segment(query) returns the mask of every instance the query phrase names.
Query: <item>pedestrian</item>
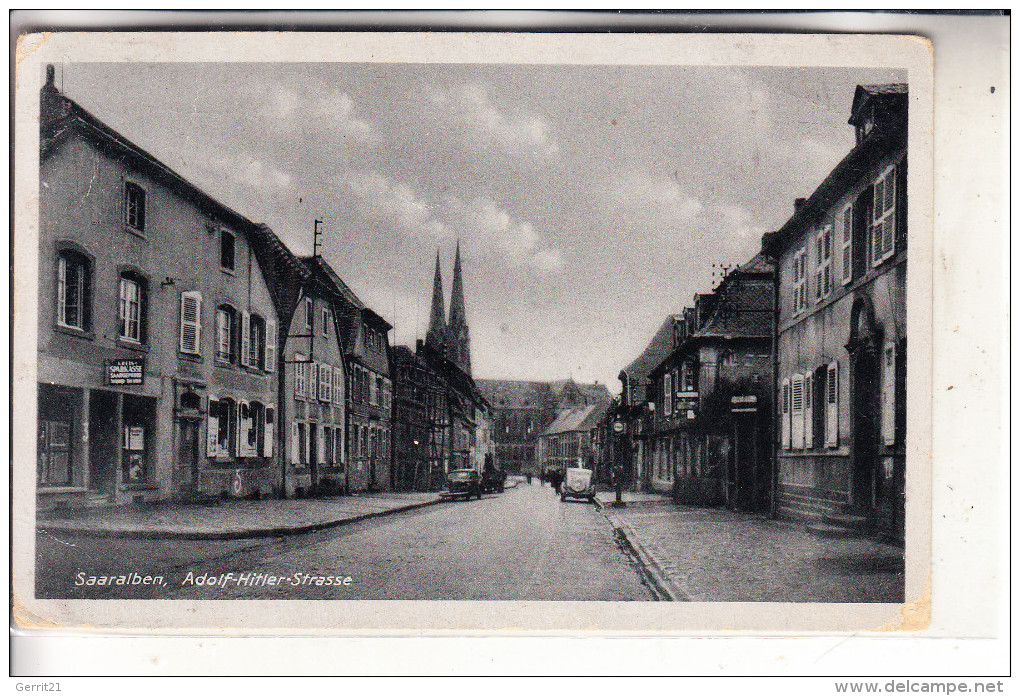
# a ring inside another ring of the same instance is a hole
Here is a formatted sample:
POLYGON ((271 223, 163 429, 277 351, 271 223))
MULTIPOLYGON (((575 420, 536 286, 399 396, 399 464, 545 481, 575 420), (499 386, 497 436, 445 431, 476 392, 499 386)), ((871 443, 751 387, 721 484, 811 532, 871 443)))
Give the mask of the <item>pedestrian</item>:
POLYGON ((527 471, 526 475, 526 479, 528 484, 531 485, 532 483, 532 473, 527 471))

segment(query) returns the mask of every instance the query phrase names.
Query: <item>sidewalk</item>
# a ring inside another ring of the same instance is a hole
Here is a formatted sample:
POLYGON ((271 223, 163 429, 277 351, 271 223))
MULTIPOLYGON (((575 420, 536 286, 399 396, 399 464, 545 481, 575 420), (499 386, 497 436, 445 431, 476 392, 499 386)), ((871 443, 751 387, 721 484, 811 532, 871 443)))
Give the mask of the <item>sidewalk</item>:
POLYGON ((664 599, 687 601, 840 602, 903 602, 903 548, 862 537, 846 538, 822 538, 809 533, 802 524, 720 509, 658 504, 637 497, 624 508, 613 508, 606 504, 615 499, 612 493, 597 496, 603 513, 624 538, 643 566, 654 592, 664 599))
POLYGON ((231 539, 291 535, 340 525, 372 517, 413 509, 441 502, 440 493, 406 493, 388 492, 318 499, 225 500, 206 504, 180 504, 172 503, 94 509, 84 513, 48 514, 37 519, 37 530, 53 531, 92 536, 149 538, 154 539, 231 539))

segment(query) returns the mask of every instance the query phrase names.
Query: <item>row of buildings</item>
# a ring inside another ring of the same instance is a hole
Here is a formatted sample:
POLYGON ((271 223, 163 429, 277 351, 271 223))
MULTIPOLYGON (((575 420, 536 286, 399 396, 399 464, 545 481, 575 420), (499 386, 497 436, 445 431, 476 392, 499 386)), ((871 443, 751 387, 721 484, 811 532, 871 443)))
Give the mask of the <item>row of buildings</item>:
POLYGON ((446 321, 438 257, 432 319, 427 339, 411 349, 390 346, 388 321, 365 305, 319 253, 296 257, 272 230, 224 206, 58 91, 51 66, 41 93, 39 221, 37 502, 40 509, 213 496, 297 496, 310 494, 438 487, 449 468, 482 467, 493 453, 488 404, 472 379, 459 247, 455 263, 450 321, 446 321))
POLYGON ((764 235, 760 253, 728 274, 712 292, 696 295, 690 307, 667 317, 642 354, 621 371, 622 397, 608 415, 607 460, 622 468, 633 487, 672 493, 679 503, 728 506, 824 524, 867 528, 903 538, 906 422, 907 89, 905 84, 859 85, 854 94, 849 121, 856 133, 856 144, 809 197, 796 200, 793 214, 779 230, 764 235))

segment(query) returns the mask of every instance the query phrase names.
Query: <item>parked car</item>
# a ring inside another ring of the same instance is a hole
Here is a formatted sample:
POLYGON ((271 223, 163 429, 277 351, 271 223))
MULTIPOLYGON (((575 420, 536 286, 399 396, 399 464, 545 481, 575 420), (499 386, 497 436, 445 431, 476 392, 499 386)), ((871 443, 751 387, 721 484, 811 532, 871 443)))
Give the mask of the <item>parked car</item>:
POLYGON ((594 502, 595 494, 595 488, 594 481, 591 470, 582 468, 567 468, 566 475, 560 487, 560 493, 561 501, 565 501, 568 497, 584 499, 594 502))
POLYGON ((482 488, 484 493, 501 493, 504 491, 507 474, 501 469, 493 467, 485 469, 482 476, 482 488))
POLYGON ((456 497, 461 496, 465 500, 469 500, 472 495, 475 495, 479 500, 482 496, 482 481, 480 476, 476 470, 472 469, 460 469, 450 471, 447 476, 447 483, 448 489, 447 494, 451 497, 456 497))

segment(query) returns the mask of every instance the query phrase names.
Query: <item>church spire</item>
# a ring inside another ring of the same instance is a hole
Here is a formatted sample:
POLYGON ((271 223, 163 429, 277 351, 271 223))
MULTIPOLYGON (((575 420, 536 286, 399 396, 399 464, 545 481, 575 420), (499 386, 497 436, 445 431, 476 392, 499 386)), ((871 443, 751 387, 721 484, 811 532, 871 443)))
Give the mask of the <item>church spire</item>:
POLYGON ((441 274, 439 254, 437 250, 432 301, 430 319, 425 341, 429 345, 442 351, 446 343, 446 319, 444 297, 441 274))
POLYGON ((452 293, 450 311, 450 320, 448 328, 449 349, 449 356, 451 360, 469 375, 471 374, 470 343, 465 306, 461 258, 458 240, 456 252, 452 284, 452 293))
POLYGON ((453 273, 451 305, 450 306, 450 326, 451 328, 466 324, 466 317, 461 263, 461 259, 458 240, 456 251, 455 261, 453 273))

